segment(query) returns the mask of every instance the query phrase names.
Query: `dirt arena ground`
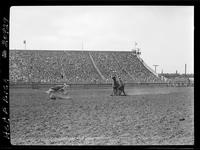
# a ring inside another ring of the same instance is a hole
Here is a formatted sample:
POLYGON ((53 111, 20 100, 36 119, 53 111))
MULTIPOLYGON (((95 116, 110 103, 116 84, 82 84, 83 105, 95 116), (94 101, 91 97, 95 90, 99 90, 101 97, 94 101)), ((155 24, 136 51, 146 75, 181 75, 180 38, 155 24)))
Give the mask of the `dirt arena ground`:
POLYGON ((111 92, 111 89, 76 89, 69 91, 72 99, 68 100, 61 99, 55 100, 50 100, 45 92, 46 89, 10 89, 10 118, 11 144, 16 145, 194 145, 194 87, 144 87, 142 88, 131 88, 125 89, 129 96, 110 96, 111 92))

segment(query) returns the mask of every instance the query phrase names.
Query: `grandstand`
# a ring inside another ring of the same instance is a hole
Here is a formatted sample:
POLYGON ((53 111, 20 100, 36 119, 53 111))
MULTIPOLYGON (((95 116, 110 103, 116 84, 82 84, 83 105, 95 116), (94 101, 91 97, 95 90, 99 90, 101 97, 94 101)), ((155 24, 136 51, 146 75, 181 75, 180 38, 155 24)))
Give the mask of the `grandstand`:
POLYGON ((20 82, 27 83, 31 82, 44 83, 57 83, 66 82, 70 84, 83 84, 100 83, 112 83, 111 76, 115 75, 119 76, 123 79, 125 83, 145 82, 164 82, 153 72, 147 66, 137 55, 130 51, 71 51, 61 51, 39 50, 10 50, 9 57, 9 68, 10 72, 9 74, 10 82, 14 82, 16 83, 20 82))

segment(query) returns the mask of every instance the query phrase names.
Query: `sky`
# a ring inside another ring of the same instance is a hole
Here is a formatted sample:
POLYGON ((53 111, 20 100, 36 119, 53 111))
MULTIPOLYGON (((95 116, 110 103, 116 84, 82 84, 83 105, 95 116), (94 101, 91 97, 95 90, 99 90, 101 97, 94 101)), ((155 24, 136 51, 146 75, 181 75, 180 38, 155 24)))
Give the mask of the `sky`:
POLYGON ((14 6, 10 8, 10 37, 9 42, 10 49, 33 50, 94 50, 131 51, 135 46, 135 42, 137 43, 136 47, 141 49, 141 57, 147 65, 153 69, 155 64, 160 66, 156 67, 157 73, 163 72, 166 73, 175 73, 177 69, 178 73, 185 73, 185 64, 187 64, 187 73, 194 73, 194 6, 128 6, 14 6), (23 40, 26 40, 26 45, 24 44, 23 40))

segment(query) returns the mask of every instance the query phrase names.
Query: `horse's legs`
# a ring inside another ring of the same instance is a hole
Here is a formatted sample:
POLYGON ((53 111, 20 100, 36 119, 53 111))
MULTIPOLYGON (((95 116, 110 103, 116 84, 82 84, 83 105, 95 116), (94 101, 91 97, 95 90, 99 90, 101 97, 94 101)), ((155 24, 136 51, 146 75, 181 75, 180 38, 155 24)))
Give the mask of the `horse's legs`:
POLYGON ((113 88, 111 96, 114 96, 114 90, 113 88))
POLYGON ((118 89, 118 94, 120 97, 122 92, 121 89, 118 89))
POLYGON ((123 91, 122 91, 124 95, 125 97, 126 95, 126 94, 123 88, 123 91))
POLYGON ((117 96, 117 89, 114 89, 114 95, 117 96))

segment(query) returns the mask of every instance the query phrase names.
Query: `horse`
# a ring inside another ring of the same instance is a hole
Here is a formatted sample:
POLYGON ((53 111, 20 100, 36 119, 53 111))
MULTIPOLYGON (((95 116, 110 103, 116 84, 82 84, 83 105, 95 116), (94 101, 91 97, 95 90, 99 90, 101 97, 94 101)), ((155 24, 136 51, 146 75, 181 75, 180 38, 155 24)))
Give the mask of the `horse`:
POLYGON ((124 90, 125 85, 124 84, 121 78, 119 76, 119 84, 120 82, 119 91, 119 95, 121 96, 122 91, 125 97, 126 95, 126 94, 124 90))
POLYGON ((111 96, 117 96, 121 93, 119 93, 119 89, 120 85, 116 79, 116 77, 112 77, 113 81, 112 88, 113 86, 113 94, 112 92, 111 96))

